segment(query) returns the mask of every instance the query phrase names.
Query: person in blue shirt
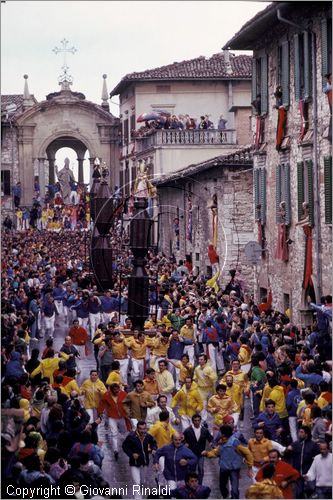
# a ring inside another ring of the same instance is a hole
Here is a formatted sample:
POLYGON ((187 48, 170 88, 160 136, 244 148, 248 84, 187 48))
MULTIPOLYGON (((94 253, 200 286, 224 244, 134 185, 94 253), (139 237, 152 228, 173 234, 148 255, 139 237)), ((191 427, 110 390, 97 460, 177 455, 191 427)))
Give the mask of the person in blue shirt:
POLYGON ((173 363, 180 361, 184 352, 185 345, 189 345, 193 344, 193 342, 180 336, 178 330, 173 329, 171 333, 171 338, 167 354, 167 358, 172 362, 170 369, 173 375, 175 381, 176 387, 179 387, 179 368, 176 368, 173 363))
POLYGON ((173 498, 180 499, 186 499, 190 498, 197 499, 206 499, 210 497, 211 489, 207 486, 200 484, 199 485, 198 474, 193 472, 189 472, 185 478, 185 485, 179 487, 170 491, 170 493, 173 498))
POLYGON ((190 470, 194 470, 197 463, 197 457, 183 442, 183 435, 177 432, 172 437, 172 444, 163 446, 156 451, 153 458, 153 467, 156 472, 160 471, 159 458, 164 457, 165 461, 163 474, 166 480, 168 486, 172 489, 176 489, 184 480, 188 471, 190 470))
POLYGON ((278 437, 281 433, 283 429, 281 420, 279 416, 275 410, 275 401, 268 399, 265 403, 266 410, 260 413, 254 421, 253 427, 255 428, 257 427, 262 428, 266 431, 265 435, 267 434, 271 440, 276 441, 278 440, 278 437))
POLYGON ((292 379, 289 384, 291 388, 287 395, 286 402, 286 406, 288 413, 288 418, 291 437, 293 442, 298 439, 297 432, 297 408, 302 398, 300 390, 298 388, 298 382, 296 379, 292 379))
POLYGON ((107 290, 104 295, 100 297, 102 317, 103 323, 107 323, 111 320, 113 315, 112 313, 119 310, 119 302, 118 297, 115 296, 115 293, 110 290, 107 290))
POLYGON ((295 376, 306 383, 307 386, 314 384, 319 385, 323 380, 323 376, 316 372, 316 368, 313 361, 312 363, 310 359, 310 362, 307 363, 306 368, 307 372, 305 373, 302 372, 302 367, 300 364, 296 369, 295 376))

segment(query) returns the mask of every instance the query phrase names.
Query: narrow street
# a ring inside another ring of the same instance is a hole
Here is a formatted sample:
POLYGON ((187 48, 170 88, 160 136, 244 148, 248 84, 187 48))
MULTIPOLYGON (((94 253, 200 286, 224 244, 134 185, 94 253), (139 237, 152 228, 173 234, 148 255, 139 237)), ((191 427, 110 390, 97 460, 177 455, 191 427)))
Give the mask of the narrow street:
MULTIPOLYGON (((132 485, 132 481, 128 463, 128 457, 120 450, 118 462, 115 462, 107 430, 105 429, 104 422, 99 427, 99 437, 103 444, 103 450, 105 455, 102 468, 104 478, 108 481, 111 487, 119 488, 128 486, 128 495, 124 495, 124 498, 132 498, 131 489, 132 485)), ((211 488, 211 498, 221 498, 221 494, 219 488, 219 474, 218 459, 205 459, 205 469, 204 484, 211 488)), ((82 359, 79 363, 81 373, 77 378, 79 386, 88 377, 90 370, 96 367, 93 353, 90 353, 86 359, 82 359)), ((62 319, 57 318, 58 325, 55 330, 54 343, 55 350, 58 351, 62 346, 67 330, 62 319)), ((244 425, 241 429, 247 439, 252 436, 251 431, 249 400, 245 399, 245 412, 244 425)), ((240 488, 240 497, 244 498, 245 491, 251 482, 246 473, 246 467, 241 471, 240 488)), ((147 478, 147 487, 156 487, 155 479, 156 475, 154 471, 150 468, 147 478)), ((46 339, 42 339, 39 345, 42 352, 46 339)))

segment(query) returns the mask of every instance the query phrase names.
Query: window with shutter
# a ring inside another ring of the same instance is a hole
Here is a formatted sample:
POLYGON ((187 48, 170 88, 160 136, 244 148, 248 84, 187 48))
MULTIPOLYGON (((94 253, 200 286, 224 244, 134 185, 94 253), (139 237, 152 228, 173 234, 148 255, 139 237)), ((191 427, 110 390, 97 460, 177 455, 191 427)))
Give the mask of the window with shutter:
POLYGON ((134 130, 135 132, 136 126, 135 115, 131 115, 130 120, 130 137, 132 140, 133 134, 134 130))
POLYGON ((261 214, 261 223, 265 225, 266 219, 266 170, 267 169, 264 168, 260 169, 260 194, 261 214))
POLYGON ((291 203, 290 182, 290 168, 289 163, 287 163, 283 165, 283 172, 284 192, 284 196, 283 201, 285 201, 286 211, 285 222, 286 226, 291 224, 291 203))
POLYGON ((261 57, 261 80, 260 84, 261 104, 261 113, 262 115, 268 113, 268 57, 266 53, 265 55, 261 57))
POLYGON ((314 207, 313 186, 313 164, 312 160, 306 160, 307 180, 307 189, 308 201, 307 199, 309 206, 309 220, 311 225, 313 226, 314 224, 314 207))
POLYGON ((312 40, 311 42, 312 34, 304 30, 303 35, 303 41, 304 47, 303 45, 304 63, 304 84, 303 95, 304 99, 308 99, 312 94, 312 75, 311 46, 312 40))
POLYGON ((277 165, 276 168, 276 186, 275 184, 276 190, 276 223, 280 223, 281 222, 280 211, 280 204, 282 200, 281 197, 281 165, 277 165))
POLYGON ((289 64, 289 41, 282 42, 281 51, 281 79, 280 84, 282 87, 283 96, 282 94, 282 102, 283 106, 289 106, 290 102, 290 92, 289 87, 290 83, 289 64))
POLYGON ((323 84, 325 84, 325 75, 332 72, 332 21, 331 17, 326 19, 322 19, 321 24, 321 41, 322 63, 322 74, 323 84))
POLYGON ((11 185, 10 174, 10 170, 1 170, 1 195, 4 196, 10 196, 11 194, 11 185))
POLYGON ((332 224, 332 156, 327 156, 329 157, 324 157, 324 184, 325 206, 325 224, 332 224))
POLYGON ((300 71, 300 44, 299 35, 295 33, 294 38, 294 76, 295 98, 298 102, 301 98, 301 92, 300 71))
POLYGON ((254 180, 254 193, 255 213, 255 221, 260 220, 260 209, 258 208, 259 204, 259 169, 255 169, 253 172, 254 180))
POLYGON ((129 126, 128 128, 129 123, 128 119, 125 119, 123 123, 123 135, 124 143, 127 144, 128 144, 128 140, 129 136, 128 132, 129 126))
POLYGON ((296 101, 303 99, 308 99, 312 94, 312 68, 311 49, 312 37, 311 33, 304 31, 303 33, 294 35, 294 75, 295 97, 296 101))
POLYGON ((297 163, 297 186, 298 206, 297 204, 298 212, 298 221, 300 221, 302 217, 303 211, 303 209, 302 205, 305 200, 304 197, 304 163, 305 162, 301 161, 297 163))
POLYGON ((129 165, 127 161, 126 160, 125 175, 125 183, 124 187, 125 195, 128 196, 129 196, 130 192, 129 187, 129 180, 130 182, 129 175, 129 165))

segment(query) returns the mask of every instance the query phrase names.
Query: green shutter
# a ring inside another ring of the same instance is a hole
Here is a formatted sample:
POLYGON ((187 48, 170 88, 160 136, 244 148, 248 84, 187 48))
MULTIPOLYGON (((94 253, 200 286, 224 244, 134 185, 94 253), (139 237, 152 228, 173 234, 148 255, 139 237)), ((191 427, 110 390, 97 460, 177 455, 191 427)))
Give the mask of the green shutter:
POLYGON ((257 91, 257 59, 253 58, 252 61, 252 97, 251 102, 252 102, 256 99, 257 91))
POLYGON ((328 40, 327 19, 322 19, 321 24, 321 44, 322 66, 322 77, 324 83, 324 75, 328 73, 328 40))
POLYGON ((312 227, 314 224, 314 206, 313 185, 313 164, 312 160, 308 160, 306 161, 308 188, 308 192, 309 214, 309 220, 312 227))
POLYGON ((324 157, 324 182, 325 204, 325 224, 332 224, 332 156, 327 156, 329 157, 324 157))
POLYGON ((261 214, 261 223, 265 225, 266 219, 266 170, 267 169, 263 168, 260 171, 260 194, 261 214))
POLYGON ((261 57, 261 113, 262 115, 268 113, 268 57, 266 53, 265 55, 261 57))
POLYGON ((282 57, 282 69, 281 82, 283 93, 283 105, 285 106, 289 106, 290 102, 290 92, 289 87, 290 83, 289 60, 289 41, 286 41, 282 43, 282 51, 281 49, 282 57))
POLYGON ((276 168, 276 215, 276 223, 280 223, 281 221, 279 211, 279 207, 281 200, 281 165, 277 165, 276 168))
POLYGON ((297 162, 297 183, 298 205, 298 221, 300 221, 302 217, 303 212, 303 208, 302 205, 305 200, 304 199, 304 164, 301 160, 300 162, 297 162))
POLYGON ((298 102, 301 98, 300 77, 300 54, 299 39, 299 35, 295 33, 294 38, 294 76, 295 98, 298 102))
POLYGON ((253 172, 254 178, 254 193, 255 213, 255 218, 256 220, 260 218, 260 212, 257 208, 257 207, 259 203, 259 169, 255 169, 253 172))
POLYGON ((311 34, 306 31, 303 32, 304 52, 304 99, 308 99, 312 93, 311 89, 312 85, 311 76, 312 72, 311 49, 311 34))
POLYGON ((284 179, 283 178, 284 184, 285 200, 284 200, 286 204, 286 217, 285 221, 286 225, 290 225, 291 223, 291 204, 290 183, 290 167, 288 162, 287 164, 285 164, 283 169, 284 179))

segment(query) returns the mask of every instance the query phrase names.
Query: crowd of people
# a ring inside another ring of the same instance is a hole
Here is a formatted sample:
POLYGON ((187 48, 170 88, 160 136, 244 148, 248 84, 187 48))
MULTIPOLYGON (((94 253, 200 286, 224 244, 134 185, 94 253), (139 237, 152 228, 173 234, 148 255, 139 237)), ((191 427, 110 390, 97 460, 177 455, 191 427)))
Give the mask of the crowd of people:
POLYGON ((223 131, 227 129, 227 121, 221 113, 216 127, 208 114, 200 116, 200 118, 194 118, 187 114, 183 115, 184 114, 166 116, 162 114, 154 120, 149 120, 145 121, 145 124, 138 129, 132 131, 132 137, 141 137, 153 134, 157 130, 161 129, 182 130, 216 130, 223 131))
MULTIPOLYGON (((115 274, 114 288, 99 293, 88 265, 84 235, 75 228, 71 234, 24 229, 5 232, 2 239, 2 298, 1 325, 2 349, 2 496, 9 499, 7 487, 59 486, 60 498, 92 498, 82 493, 81 485, 103 488, 111 487, 102 468, 105 453, 112 453, 111 464, 121 478, 121 462, 126 455, 133 484, 149 484, 150 477, 169 488, 168 498, 208 498, 213 488, 205 476, 209 461, 218 459, 220 493, 223 498, 240 498, 240 475, 247 474, 250 484, 245 492, 245 498, 332 498, 331 327, 332 296, 322 297, 321 304, 313 304, 313 323, 305 329, 291 323, 289 317, 273 308, 271 291, 261 304, 255 303, 235 269, 222 278, 219 287, 212 287, 203 272, 194 277, 191 264, 151 252, 148 256, 149 296, 149 316, 141 330, 128 315, 128 277, 132 257, 128 248, 118 257, 117 266, 121 266, 124 275, 115 274), (64 332, 60 347, 56 348, 56 325, 64 332), (101 446, 101 430, 106 433, 110 447, 101 446), (84 368, 87 358, 97 365, 87 373, 84 368), (64 488, 73 485, 71 494, 64 488)), ((136 490, 134 497, 141 498, 142 494, 136 490)), ((113 234, 114 245, 119 236, 113 234)))

